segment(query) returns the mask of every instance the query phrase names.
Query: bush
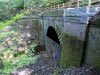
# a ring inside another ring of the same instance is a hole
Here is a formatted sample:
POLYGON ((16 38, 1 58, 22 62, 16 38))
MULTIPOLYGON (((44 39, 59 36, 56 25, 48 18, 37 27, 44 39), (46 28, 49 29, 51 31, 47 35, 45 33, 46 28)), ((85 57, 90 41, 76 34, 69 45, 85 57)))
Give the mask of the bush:
MULTIPOLYGON (((32 55, 34 51, 34 48, 36 46, 36 44, 30 45, 30 49, 27 54, 24 53, 20 55, 17 54, 17 56, 12 58, 8 58, 6 60, 2 60, 4 68, 3 68, 3 70, 0 70, 0 72, 2 72, 3 74, 5 74, 5 75, 9 75, 12 70, 17 69, 30 64, 30 63, 35 63, 39 57, 38 55, 34 56, 33 58, 32 55), (28 55, 27 55, 28 54, 28 55), (29 56, 28 56, 29 55, 29 56)), ((9 49, 4 50, 4 52, 1 53, 8 53, 9 52, 9 54, 15 54, 15 52, 9 49)))
POLYGON ((12 17, 11 20, 5 22, 1 22, 0 25, 0 30, 1 30, 5 27, 11 25, 17 20, 23 18, 24 15, 29 14, 31 13, 28 11, 24 11, 24 12, 20 14, 16 14, 16 16, 12 17))

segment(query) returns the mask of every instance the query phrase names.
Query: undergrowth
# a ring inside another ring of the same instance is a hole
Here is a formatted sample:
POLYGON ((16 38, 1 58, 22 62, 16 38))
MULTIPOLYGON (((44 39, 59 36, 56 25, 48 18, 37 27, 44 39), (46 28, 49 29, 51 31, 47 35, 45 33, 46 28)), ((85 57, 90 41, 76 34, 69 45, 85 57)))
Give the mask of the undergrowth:
MULTIPOLYGON (((15 70, 22 67, 30 64, 31 63, 35 63, 39 57, 40 56, 36 55, 34 57, 31 55, 35 53, 32 52, 36 50, 33 50, 36 48, 33 48, 37 45, 36 44, 32 44, 34 45, 30 45, 32 46, 30 50, 26 53, 24 53, 20 55, 17 54, 17 56, 12 58, 9 58, 5 60, 2 60, 4 68, 3 66, 3 69, 0 70, 0 73, 6 75, 10 75, 10 72, 13 70, 15 70), (32 51, 31 52, 31 50, 32 50, 32 51)), ((9 54, 14 54, 15 52, 10 50, 10 49, 6 50, 2 53, 5 53, 9 52, 9 54)))
MULTIPOLYGON (((17 51, 17 52, 10 49, 11 48, 4 49, 4 50, 0 52, 0 59, 2 59, 3 67, 4 68, 0 69, 0 75, 10 75, 11 71, 14 70, 15 70, 22 67, 27 65, 31 63, 35 63, 39 57, 38 55, 37 55, 33 57, 32 55, 33 55, 35 50, 35 46, 38 46, 35 44, 31 44, 27 53, 23 52, 25 53, 19 54, 21 53, 17 51), (5 55, 9 55, 8 56, 5 60, 4 58, 5 55), (10 55, 12 55, 11 59, 10 56, 10 55)), ((0 22, 0 30, 2 30, 7 26, 11 25, 19 19, 23 18, 24 15, 27 15, 31 13, 27 10, 28 11, 22 11, 22 13, 15 14, 17 15, 13 17, 12 16, 11 20, 4 22, 0 22)), ((18 33, 16 31, 12 30, 7 32, 3 32, 0 34, 0 38, 2 41, 2 39, 12 35, 17 35, 18 33)))
POLYGON ((4 32, 0 34, 0 39, 2 39, 13 34, 13 35, 17 35, 19 33, 13 30, 12 31, 4 32))
POLYGON ((19 14, 18 12, 13 18, 12 16, 11 20, 5 22, 1 22, 0 25, 0 30, 1 30, 5 27, 11 25, 17 20, 23 18, 24 15, 30 14, 31 13, 27 10, 28 11, 22 11, 24 12, 19 14))
POLYGON ((9 75, 12 70, 22 67, 31 63, 35 63, 38 58, 38 56, 33 57, 29 57, 25 55, 20 55, 12 59, 8 59, 3 61, 3 64, 4 68, 5 69, 1 70, 0 69, 1 73, 8 75, 9 75), (12 63, 12 60, 18 61, 17 62, 14 66, 12 63))

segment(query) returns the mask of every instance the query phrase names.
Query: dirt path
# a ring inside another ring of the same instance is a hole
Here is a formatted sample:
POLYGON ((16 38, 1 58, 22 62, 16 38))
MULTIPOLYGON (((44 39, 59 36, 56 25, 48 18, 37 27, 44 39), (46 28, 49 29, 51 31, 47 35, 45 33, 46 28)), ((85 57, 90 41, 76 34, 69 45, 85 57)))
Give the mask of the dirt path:
POLYGON ((44 52, 42 52, 38 54, 40 56, 38 60, 37 59, 36 63, 28 65, 29 66, 25 66, 22 68, 12 71, 12 75, 50 75, 50 74, 54 69, 53 62, 49 60, 49 59, 46 53, 44 52))

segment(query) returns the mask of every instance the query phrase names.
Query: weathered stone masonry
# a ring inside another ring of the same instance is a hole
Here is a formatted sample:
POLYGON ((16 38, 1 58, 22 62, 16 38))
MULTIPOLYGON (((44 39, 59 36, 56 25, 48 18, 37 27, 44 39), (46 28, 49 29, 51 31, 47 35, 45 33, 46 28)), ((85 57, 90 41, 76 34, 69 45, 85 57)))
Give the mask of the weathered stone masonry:
POLYGON ((12 29, 14 29, 20 33, 24 34, 25 32, 25 35, 27 38, 26 34, 30 32, 31 34, 30 38, 26 39, 25 39, 27 43, 28 41, 26 40, 32 41, 42 46, 44 45, 46 48, 47 53, 50 58, 50 60, 52 60, 56 66, 64 68, 75 67, 77 67, 84 63, 91 65, 100 70, 100 7, 92 7, 90 8, 90 12, 88 15, 86 12, 86 7, 81 7, 83 8, 71 8, 63 9, 52 11, 41 13, 38 17, 34 17, 30 16, 29 17, 25 17, 22 19, 17 21, 17 24, 14 25, 15 28, 12 29))
POLYGON ((71 8, 63 9, 52 11, 46 12, 42 14, 41 14, 40 18, 42 27, 42 30, 44 38, 44 43, 46 47, 46 49, 48 53, 55 61, 56 65, 59 65, 64 68, 79 66, 84 63, 86 63, 95 67, 99 69, 100 69, 100 40, 100 21, 100 15, 99 10, 100 12, 100 7, 91 7, 90 10, 90 14, 86 13, 87 8, 85 7, 81 7, 83 8, 71 8), (53 33, 53 32, 50 34, 55 35, 57 35, 60 43, 60 44, 61 45, 57 44, 56 40, 55 40, 49 36, 47 36, 48 32, 48 31, 50 27, 54 28, 55 32, 53 33), (99 18, 94 19, 92 20, 94 21, 90 22, 91 18, 95 18, 92 16, 94 16, 98 13, 99 13, 97 17, 99 18), (96 23, 96 24, 94 23, 95 21, 96 23), (56 31, 56 34, 53 34, 55 33, 56 31))

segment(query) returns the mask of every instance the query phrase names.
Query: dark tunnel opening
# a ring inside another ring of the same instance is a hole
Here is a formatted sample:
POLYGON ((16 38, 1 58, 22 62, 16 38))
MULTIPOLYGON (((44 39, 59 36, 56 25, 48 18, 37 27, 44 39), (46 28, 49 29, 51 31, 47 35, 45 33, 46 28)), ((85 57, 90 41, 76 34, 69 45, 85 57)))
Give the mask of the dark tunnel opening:
POLYGON ((53 40, 54 41, 59 45, 60 45, 60 44, 57 34, 55 30, 52 26, 50 26, 47 31, 47 32, 46 36, 53 40))

